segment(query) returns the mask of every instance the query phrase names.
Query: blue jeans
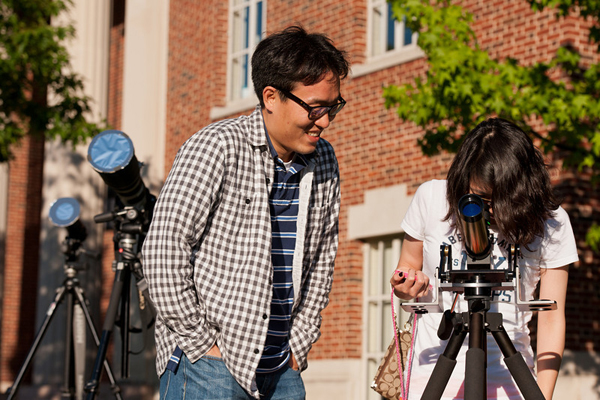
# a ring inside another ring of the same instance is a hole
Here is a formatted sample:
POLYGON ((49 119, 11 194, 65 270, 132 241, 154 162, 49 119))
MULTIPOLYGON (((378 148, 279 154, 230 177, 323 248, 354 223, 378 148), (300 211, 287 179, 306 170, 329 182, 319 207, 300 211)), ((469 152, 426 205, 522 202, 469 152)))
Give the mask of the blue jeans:
MULTIPOLYGON (((187 357, 183 355, 176 373, 166 369, 160 379, 160 400, 194 400, 198 399, 207 400, 250 400, 255 399, 243 389, 237 382, 226 367, 222 359, 211 356, 204 356, 195 363, 191 363, 187 357)), ((271 400, 301 400, 305 398, 305 389, 300 373, 287 366, 272 374, 257 374, 257 386, 261 395, 260 399, 271 400)))

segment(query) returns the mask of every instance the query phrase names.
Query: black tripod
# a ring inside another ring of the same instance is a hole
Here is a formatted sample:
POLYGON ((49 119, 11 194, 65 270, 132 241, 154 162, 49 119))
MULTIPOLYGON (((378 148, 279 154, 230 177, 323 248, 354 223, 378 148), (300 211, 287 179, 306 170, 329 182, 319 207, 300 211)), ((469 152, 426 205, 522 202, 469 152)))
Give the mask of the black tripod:
MULTIPOLYGON (((76 351, 75 344, 75 338, 85 332, 78 332, 73 323, 76 308, 82 311, 89 330, 92 334, 95 343, 98 347, 100 342, 88 308, 88 303, 83 290, 80 286, 79 281, 76 277, 78 268, 78 250, 81 244, 80 240, 67 237, 62 244, 66 260, 64 269, 66 276, 62 286, 56 290, 56 294, 46 313, 46 317, 20 370, 14 383, 7 391, 8 399, 13 399, 17 393, 21 382, 52 320, 56 310, 66 297, 67 302, 65 347, 64 354, 65 365, 64 370, 64 380, 61 398, 81 399, 83 395, 83 369, 84 351, 76 351)), ((117 399, 121 400, 120 389, 116 383, 108 361, 104 361, 102 365, 106 371, 114 394, 117 399)))
POLYGON ((99 215, 94 218, 96 223, 115 221, 115 233, 113 239, 115 246, 115 259, 114 263, 115 275, 113 287, 104 323, 97 355, 93 370, 92 378, 87 383, 85 389, 88 393, 87 400, 93 400, 97 393, 102 371, 102 366, 106 361, 106 355, 111 335, 119 313, 118 325, 121 333, 122 356, 121 373, 124 378, 128 377, 129 371, 129 348, 130 332, 135 331, 130 326, 130 303, 131 297, 130 290, 132 274, 137 284, 139 299, 139 306, 141 313, 142 329, 152 327, 156 313, 150 299, 139 256, 140 249, 143 242, 147 217, 144 212, 132 207, 126 207, 122 210, 99 215))
MULTIPOLYGON (((450 247, 441 245, 440 278, 452 282, 448 286, 459 291, 464 291, 464 297, 468 301, 469 311, 458 314, 449 310, 445 312, 437 335, 443 340, 449 339, 443 354, 439 358, 421 398, 425 400, 440 399, 455 367, 458 353, 469 332, 469 349, 466 354, 465 387, 464 400, 485 400, 487 396, 487 379, 486 375, 487 359, 487 333, 491 333, 502 353, 510 373, 526 400, 544 400, 544 397, 528 367, 521 353, 517 352, 503 326, 502 314, 489 312, 493 289, 502 288, 502 283, 511 281, 517 270, 518 247, 511 247, 509 255, 509 270, 489 270, 490 260, 489 255, 482 260, 473 260, 466 270, 452 271, 450 267, 446 270, 445 266, 452 261, 450 247)), ((537 310, 552 309, 551 303, 541 303, 537 310)))

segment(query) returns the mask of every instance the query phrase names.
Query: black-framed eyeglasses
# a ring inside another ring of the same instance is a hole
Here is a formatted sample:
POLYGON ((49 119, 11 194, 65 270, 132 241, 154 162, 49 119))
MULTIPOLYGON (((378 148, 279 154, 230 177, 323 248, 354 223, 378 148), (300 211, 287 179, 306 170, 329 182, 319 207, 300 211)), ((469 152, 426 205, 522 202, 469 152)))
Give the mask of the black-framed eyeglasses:
POLYGON ((478 196, 482 199, 482 201, 488 205, 488 207, 492 208, 493 204, 492 198, 491 194, 483 193, 478 193, 478 192, 471 189, 471 193, 472 193, 478 196))
POLYGON ((288 98, 296 103, 305 109, 308 113, 308 118, 313 121, 315 121, 321 118, 326 114, 329 114, 329 118, 333 119, 340 110, 345 106, 346 102, 340 95, 339 102, 332 106, 310 106, 305 102, 296 96, 289 92, 285 90, 276 88, 281 92, 288 98))

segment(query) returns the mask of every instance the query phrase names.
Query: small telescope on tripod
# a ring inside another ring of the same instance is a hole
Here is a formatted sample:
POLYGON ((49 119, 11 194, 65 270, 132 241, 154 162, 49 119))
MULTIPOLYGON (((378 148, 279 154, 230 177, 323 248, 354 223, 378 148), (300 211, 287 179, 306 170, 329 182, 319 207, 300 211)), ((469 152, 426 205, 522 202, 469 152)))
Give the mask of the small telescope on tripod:
POLYGON ((469 348, 466 354, 465 386, 464 395, 465 400, 483 400, 487 398, 486 360, 487 356, 486 333, 491 333, 502 353, 509 371, 526 400, 545 400, 522 355, 515 348, 504 328, 502 314, 489 312, 493 291, 498 290, 516 290, 516 305, 520 311, 542 311, 556 309, 556 302, 549 300, 522 300, 518 261, 520 254, 519 246, 511 245, 508 250, 508 269, 493 269, 492 252, 494 237, 489 231, 489 217, 487 208, 482 198, 474 194, 469 194, 462 197, 459 201, 460 220, 467 257, 466 269, 452 269, 452 248, 448 245, 440 245, 440 266, 436 269, 437 287, 437 299, 429 303, 402 303, 403 310, 422 314, 429 312, 444 313, 437 333, 439 338, 448 341, 445 349, 438 359, 421 399, 428 400, 437 400, 441 398, 456 364, 456 359, 464 341, 469 333, 469 348), (457 313, 452 310, 443 311, 442 291, 451 291, 455 293, 455 303, 461 293, 467 301, 468 312, 457 313))
POLYGON ((80 206, 78 201, 73 198, 59 198, 51 206, 49 212, 49 218, 55 226, 66 228, 67 235, 61 246, 61 251, 67 255, 73 255, 80 247, 87 237, 87 230, 79 218, 80 214, 80 206))
POLYGON ((94 137, 88 149, 88 161, 99 174, 108 187, 114 191, 118 197, 115 209, 93 217, 96 223, 110 222, 114 223, 114 232, 115 258, 112 265, 115 275, 113 287, 101 335, 99 347, 91 379, 86 386, 89 400, 94 399, 97 393, 102 371, 102 366, 106 359, 106 353, 113 328, 117 322, 121 332, 121 372, 124 377, 129 377, 130 332, 138 332, 150 328, 153 324, 156 313, 150 299, 140 260, 140 251, 151 220, 156 198, 149 193, 140 175, 140 164, 135 155, 132 141, 125 133, 117 130, 106 130, 94 137), (130 307, 131 296, 130 291, 132 275, 136 282, 142 328, 131 328, 130 307))
MULTIPOLYGON (((7 391, 7 400, 13 399, 16 395, 22 380, 38 348, 48 329, 58 307, 66 300, 66 333, 64 347, 64 381, 61 393, 61 398, 82 399, 84 390, 85 350, 85 328, 75 321, 79 315, 83 316, 96 345, 100 343, 88 306, 88 302, 77 278, 77 272, 85 268, 79 261, 79 257, 82 252, 81 246, 87 237, 87 230, 80 220, 80 206, 77 200, 73 198, 60 198, 54 202, 50 208, 49 217, 52 223, 57 226, 66 228, 67 235, 61 244, 61 250, 65 256, 64 270, 65 274, 63 285, 57 288, 55 296, 47 311, 46 316, 36 336, 28 354, 13 384, 7 391)), ((100 366, 105 368, 112 387, 117 389, 114 377, 108 362, 104 360, 100 366)), ((114 389, 116 399, 121 400, 120 392, 114 389)))

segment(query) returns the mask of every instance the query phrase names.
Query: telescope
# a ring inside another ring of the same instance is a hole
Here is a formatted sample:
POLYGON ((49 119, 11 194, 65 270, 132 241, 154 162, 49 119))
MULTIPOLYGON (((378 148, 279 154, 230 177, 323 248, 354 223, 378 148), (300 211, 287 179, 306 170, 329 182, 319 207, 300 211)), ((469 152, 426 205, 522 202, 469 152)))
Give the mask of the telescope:
POLYGON ((49 212, 49 218, 53 224, 59 227, 63 227, 67 229, 67 236, 61 244, 61 251, 69 257, 76 257, 74 251, 78 250, 87 237, 87 232, 85 227, 79 218, 80 214, 80 206, 78 200, 68 197, 57 199, 51 206, 49 212))
POLYGON ((88 149, 88 160, 92 166, 100 175, 103 180, 118 196, 124 206, 130 206, 140 209, 144 209, 150 196, 149 192, 142 180, 140 173, 140 164, 135 156, 133 144, 131 140, 124 132, 116 130, 105 130, 93 138, 88 149))
POLYGON ((156 312, 149 296, 147 283, 144 277, 140 257, 141 248, 151 220, 156 199, 145 186, 140 175, 140 164, 135 155, 132 141, 124 132, 116 130, 106 130, 94 137, 88 149, 88 160, 92 166, 100 175, 105 184, 115 192, 119 201, 115 210, 96 215, 93 220, 98 223, 114 221, 114 231, 113 238, 115 254, 113 265, 115 276, 111 296, 107 310, 91 378, 84 388, 88 393, 87 399, 92 400, 97 396, 102 372, 114 326, 119 326, 121 335, 121 373, 123 377, 129 377, 129 354, 137 354, 130 349, 130 333, 145 333, 144 338, 153 324, 156 312), (131 325, 131 279, 135 278, 142 327, 138 328, 131 325))
MULTIPOLYGON (((84 390, 85 357, 86 353, 86 325, 97 347, 100 343, 90 312, 88 301, 77 277, 78 270, 84 269, 79 265, 79 255, 87 252, 80 247, 87 236, 85 227, 80 220, 80 207, 77 200, 69 197, 57 199, 51 206, 49 212, 49 218, 55 226, 67 228, 68 235, 61 244, 61 249, 65 256, 65 262, 64 266, 65 278, 62 285, 56 289, 55 297, 45 313, 45 317, 13 385, 7 391, 7 400, 15 399, 21 383, 60 305, 65 301, 66 305, 65 321, 66 331, 64 346, 64 384, 61 391, 61 398, 77 399, 82 398, 84 390)), ((113 392, 117 400, 123 400, 108 361, 104 360, 102 366, 106 371, 113 392)))
POLYGON ((49 217, 52 223, 57 226, 66 228, 70 238, 83 242, 87 236, 87 232, 85 227, 81 222, 79 218, 80 212, 80 206, 77 200, 73 198, 58 198, 51 206, 49 212, 49 217))
POLYGON ((431 376, 422 394, 421 400, 439 400, 442 396, 456 364, 456 359, 464 342, 468 336, 464 389, 464 400, 479 400, 487 398, 487 334, 491 334, 503 354, 505 363, 525 400, 543 400, 544 397, 522 356, 516 349, 503 326, 503 318, 501 313, 490 311, 494 291, 511 290, 516 291, 515 302, 518 309, 522 311, 542 311, 556 309, 556 302, 551 300, 522 300, 520 292, 520 273, 518 263, 520 252, 519 245, 511 245, 507 248, 508 262, 507 268, 499 269, 494 268, 492 252, 494 238, 489 231, 489 213, 482 198, 474 194, 467 194, 460 198, 458 204, 459 220, 465 251, 461 256, 463 263, 462 268, 453 269, 452 246, 445 244, 440 245, 440 266, 436 269, 437 287, 437 300, 429 303, 401 303, 404 310, 422 314, 429 312, 444 312, 437 333, 439 338, 448 342, 435 365, 431 376), (442 291, 454 291, 454 300, 450 309, 443 311, 442 291), (457 312, 454 307, 461 293, 467 303, 468 311, 457 312))
POLYGON ((468 255, 473 261, 483 260, 489 257, 491 250, 491 242, 488 227, 488 221, 489 217, 485 218, 487 213, 483 200, 478 196, 474 194, 466 194, 458 201, 458 206, 461 218, 460 222, 462 227, 465 244, 465 248, 468 255))

